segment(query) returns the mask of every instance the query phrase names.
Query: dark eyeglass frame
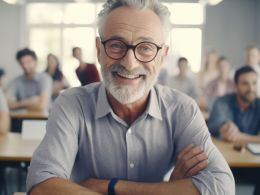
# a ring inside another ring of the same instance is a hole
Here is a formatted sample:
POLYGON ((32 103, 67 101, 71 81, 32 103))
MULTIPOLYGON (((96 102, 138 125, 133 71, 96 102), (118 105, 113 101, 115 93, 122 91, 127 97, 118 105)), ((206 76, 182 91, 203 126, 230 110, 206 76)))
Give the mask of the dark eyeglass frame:
POLYGON ((152 42, 147 41, 141 42, 137 43, 139 44, 134 45, 130 45, 125 43, 124 41, 117 39, 111 38, 113 39, 107 39, 109 40, 102 41, 102 40, 101 38, 101 43, 103 44, 105 51, 106 55, 112 59, 117 60, 123 59, 127 54, 129 49, 133 49, 133 51, 135 58, 139 61, 143 63, 147 63, 153 61, 156 57, 158 53, 159 50, 162 49, 163 44, 162 46, 159 46, 152 42), (145 44, 146 43, 151 44, 155 46, 157 50, 154 56, 151 60, 145 61, 138 59, 136 55, 135 49, 141 44, 145 44), (110 41, 114 41, 112 40, 120 42, 125 46, 126 50, 123 56, 119 58, 115 58, 110 56, 107 51, 106 44, 110 41))

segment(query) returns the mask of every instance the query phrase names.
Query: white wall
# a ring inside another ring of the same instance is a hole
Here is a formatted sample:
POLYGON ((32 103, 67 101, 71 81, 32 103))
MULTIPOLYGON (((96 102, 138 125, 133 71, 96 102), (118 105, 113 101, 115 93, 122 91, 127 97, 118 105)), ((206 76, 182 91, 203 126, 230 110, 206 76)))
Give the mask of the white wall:
POLYGON ((257 23, 258 27, 257 25, 258 29, 257 27, 257 32, 258 38, 257 36, 258 42, 258 46, 260 49, 260 0, 258 0, 257 3, 257 14, 258 12, 257 16, 258 14, 257 23))
POLYGON ((0 67, 2 67, 6 70, 7 74, 7 79, 9 80, 21 72, 20 68, 15 59, 15 55, 17 50, 24 46, 24 28, 22 24, 23 7, 15 5, 9 5, 1 1, 0 2, 0 56, 0 67))
POLYGON ((207 7, 206 12, 206 18, 204 44, 203 50, 204 52, 212 48, 216 48, 221 55, 225 55, 229 58, 233 65, 237 66, 241 65, 245 63, 245 48, 252 44, 255 45, 257 44, 257 38, 259 41, 259 33, 260 23, 256 20, 260 18, 260 9, 257 10, 257 0, 224 0, 223 2, 216 6, 207 7))

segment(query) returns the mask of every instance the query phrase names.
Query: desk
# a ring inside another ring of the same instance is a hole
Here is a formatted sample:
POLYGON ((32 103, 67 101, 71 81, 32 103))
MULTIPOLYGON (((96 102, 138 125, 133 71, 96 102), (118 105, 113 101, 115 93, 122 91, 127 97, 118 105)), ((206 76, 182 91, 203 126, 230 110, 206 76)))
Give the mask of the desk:
POLYGON ((0 137, 0 161, 20 161, 18 162, 25 161, 30 161, 33 153, 38 146, 40 142, 40 140, 28 140, 22 139, 22 138, 21 134, 17 133, 10 133, 10 131, 7 135, 1 136, 0 137))
POLYGON ((48 113, 37 112, 27 111, 12 111, 10 112, 11 122, 11 128, 13 132, 21 132, 22 126, 22 121, 25 120, 47 120, 48 118, 48 113))
POLYGON ((45 120, 43 119, 48 119, 48 115, 47 113, 37 112, 31 112, 33 111, 27 112, 19 112, 11 111, 10 114, 11 118, 16 119, 41 119, 45 120))
POLYGON ((227 162, 231 168, 260 168, 260 155, 254 155, 251 153, 245 148, 244 149, 242 152, 236 151, 233 148, 233 144, 225 142, 221 140, 215 139, 217 138, 212 138, 213 142, 217 147, 223 155, 227 162))

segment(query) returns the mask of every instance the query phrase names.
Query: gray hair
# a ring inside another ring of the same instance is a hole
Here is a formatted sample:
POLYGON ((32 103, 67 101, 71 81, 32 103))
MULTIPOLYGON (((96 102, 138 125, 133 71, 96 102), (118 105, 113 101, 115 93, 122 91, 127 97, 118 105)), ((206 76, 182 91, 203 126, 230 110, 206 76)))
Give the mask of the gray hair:
POLYGON ((161 21, 163 27, 164 33, 164 37, 168 37, 168 35, 170 27, 170 22, 169 18, 170 16, 170 12, 166 6, 165 6, 157 0, 108 0, 103 4, 103 8, 98 15, 98 31, 100 36, 102 36, 102 28, 106 19, 110 12, 111 12, 115 9, 124 6, 129 7, 137 9, 146 9, 146 8, 150 9, 156 13, 159 17, 161 21))

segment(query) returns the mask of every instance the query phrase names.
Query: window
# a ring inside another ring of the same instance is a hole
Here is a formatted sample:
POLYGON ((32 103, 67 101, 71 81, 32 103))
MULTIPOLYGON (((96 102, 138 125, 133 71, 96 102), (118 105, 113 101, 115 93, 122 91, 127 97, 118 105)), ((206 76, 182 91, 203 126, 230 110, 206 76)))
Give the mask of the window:
POLYGON ((177 68, 176 64, 179 57, 186 57, 188 60, 192 71, 197 72, 200 70, 201 62, 202 40, 202 29, 204 21, 204 17, 203 12, 204 14, 203 6, 198 3, 165 3, 171 12, 171 18, 172 28, 170 34, 170 48, 168 58, 166 62, 166 68, 170 74, 177 72, 177 68))
POLYGON ((95 24, 98 11, 102 8, 100 4, 88 3, 32 3, 27 5, 27 22, 29 26, 29 46, 36 51, 39 59, 38 71, 43 71, 46 67, 46 60, 48 53, 52 53, 58 56, 63 71, 66 77, 72 86, 79 86, 80 84, 76 77, 75 70, 78 65, 77 61, 72 58, 72 48, 77 46, 82 48, 84 61, 97 64, 95 46, 95 38, 97 33, 96 24, 95 24))
MULTIPOLYGON (((74 71, 78 65, 76 61, 72 57, 71 49, 75 46, 81 47, 83 52, 84 60, 85 61, 97 64, 99 70, 99 64, 97 63, 95 47, 95 37, 97 33, 96 22, 96 18, 99 11, 102 7, 102 3, 87 3, 29 3, 27 6, 27 21, 29 29, 29 35, 28 33, 29 46, 36 51, 39 59, 39 65, 38 70, 41 71, 45 70, 46 66, 46 58, 49 52, 59 57, 62 70, 72 86, 78 86, 79 84, 74 71)), ((174 66, 179 56, 183 56, 188 58, 192 70, 196 72, 200 69, 201 58, 202 36, 203 14, 203 7, 198 3, 165 3, 172 13, 171 18, 172 28, 170 34, 170 45, 169 56, 165 66, 171 73, 174 66)))

